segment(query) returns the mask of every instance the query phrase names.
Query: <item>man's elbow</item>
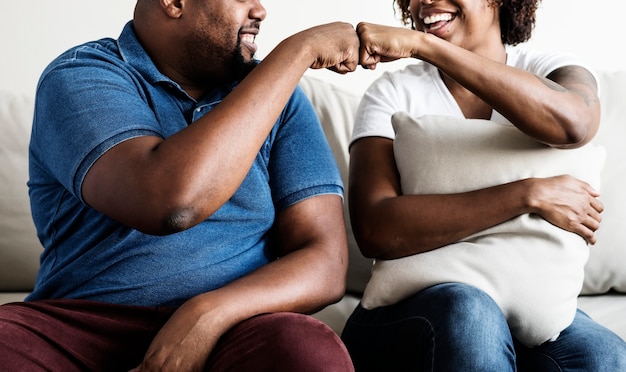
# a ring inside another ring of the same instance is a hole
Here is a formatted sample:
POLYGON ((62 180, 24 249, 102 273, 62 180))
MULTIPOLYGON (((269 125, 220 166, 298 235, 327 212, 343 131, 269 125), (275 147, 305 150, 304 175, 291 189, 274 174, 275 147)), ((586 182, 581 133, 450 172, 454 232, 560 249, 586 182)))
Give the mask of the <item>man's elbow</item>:
POLYGON ((187 230, 195 226, 203 220, 195 208, 191 207, 180 207, 161 212, 154 212, 149 219, 133 224, 128 225, 148 235, 162 236, 174 234, 187 230))
POLYGON ((177 208, 164 216, 161 224, 164 235, 177 233, 188 229, 196 225, 198 221, 197 213, 195 212, 193 207, 187 207, 183 208, 177 208))

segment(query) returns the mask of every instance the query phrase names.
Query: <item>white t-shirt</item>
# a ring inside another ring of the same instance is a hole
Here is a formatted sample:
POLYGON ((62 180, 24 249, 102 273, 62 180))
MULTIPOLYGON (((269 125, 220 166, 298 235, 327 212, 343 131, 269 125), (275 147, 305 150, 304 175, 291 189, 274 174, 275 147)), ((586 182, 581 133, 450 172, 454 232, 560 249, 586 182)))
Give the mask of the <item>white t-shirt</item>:
MULTIPOLYGON (((358 108, 351 143, 363 137, 377 136, 391 139, 395 137, 391 122, 391 115, 399 111, 408 112, 413 117, 419 117, 425 115, 448 115, 463 118, 463 113, 441 78, 438 69, 427 62, 420 61, 395 72, 386 72, 367 89, 358 108)), ((554 54, 536 51, 528 51, 519 47, 507 46, 507 65, 525 70, 539 76, 545 77, 558 68, 569 65, 584 66, 575 56, 566 54, 554 54)), ((494 109, 490 120, 501 123, 511 123, 494 109)))

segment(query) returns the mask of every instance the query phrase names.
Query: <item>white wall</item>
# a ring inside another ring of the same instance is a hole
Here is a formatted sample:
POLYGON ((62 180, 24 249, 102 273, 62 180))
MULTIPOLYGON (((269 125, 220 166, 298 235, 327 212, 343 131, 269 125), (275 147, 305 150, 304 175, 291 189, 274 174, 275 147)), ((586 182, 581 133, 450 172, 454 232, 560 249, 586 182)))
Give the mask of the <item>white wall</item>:
POLYGON ((124 24, 132 15, 135 0, 111 0, 107 1, 89 0, 66 0, 62 1, 38 0, 15 1, 11 0, 0 0, 2 6, 0 12, 0 45, 2 49, 0 56, 0 88, 33 94, 40 74, 48 63, 61 52, 76 44, 106 36, 117 37, 124 24))
MULTIPOLYGON (((60 2, 45 0, 14 1, 1 0, 3 5, 0 14, 0 88, 33 94, 39 75, 49 61, 62 51, 78 43, 106 36, 117 37, 122 27, 131 16, 135 0, 67 0, 60 2)), ((606 0, 596 3, 579 0, 544 0, 538 14, 538 24, 529 46, 541 49, 574 52, 597 69, 625 69, 626 65, 625 31, 622 25, 621 0, 606 0)), ((257 40, 260 45, 258 56, 263 57, 281 40, 288 35, 317 24, 340 20, 355 24, 361 20, 400 26, 400 22, 395 17, 391 0, 379 1, 333 0, 320 0, 302 3, 298 1, 274 0, 263 0, 268 14, 257 40)), ((343 77, 328 71, 312 71, 308 74, 341 84, 359 93, 382 71, 401 67, 406 61, 379 66, 376 72, 361 70, 343 77)))

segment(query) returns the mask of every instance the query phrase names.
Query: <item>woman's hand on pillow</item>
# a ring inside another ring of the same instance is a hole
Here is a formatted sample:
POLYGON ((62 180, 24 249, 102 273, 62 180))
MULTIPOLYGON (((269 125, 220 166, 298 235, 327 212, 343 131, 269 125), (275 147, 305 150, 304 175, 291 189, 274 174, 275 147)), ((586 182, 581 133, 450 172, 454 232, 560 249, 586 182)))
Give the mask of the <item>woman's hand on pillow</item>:
POLYGON ((567 175, 546 178, 537 178, 529 179, 528 202, 533 212, 539 215, 549 222, 565 230, 578 234, 590 244, 595 244, 596 240, 595 232, 599 227, 602 219, 601 214, 604 209, 602 202, 597 198, 601 195, 587 183, 567 175))

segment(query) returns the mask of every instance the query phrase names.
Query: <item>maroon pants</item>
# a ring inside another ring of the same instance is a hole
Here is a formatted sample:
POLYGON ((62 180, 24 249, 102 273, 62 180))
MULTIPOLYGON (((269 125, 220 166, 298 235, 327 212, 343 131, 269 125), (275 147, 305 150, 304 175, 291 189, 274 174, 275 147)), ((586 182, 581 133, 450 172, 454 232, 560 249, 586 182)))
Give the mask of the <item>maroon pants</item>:
MULTIPOLYGON (((172 314, 174 309, 127 306, 80 300, 49 300, 19 303, 13 303, 0 306, 0 369, 10 371, 127 371, 139 365, 154 336, 172 314)), ((291 313, 278 313, 257 316, 235 326, 221 338, 207 361, 207 371, 354 371, 349 355, 337 335, 323 323, 309 316, 291 313)))

